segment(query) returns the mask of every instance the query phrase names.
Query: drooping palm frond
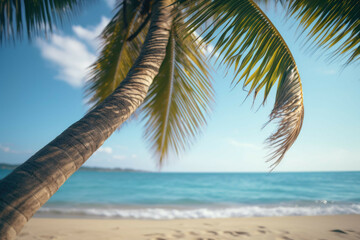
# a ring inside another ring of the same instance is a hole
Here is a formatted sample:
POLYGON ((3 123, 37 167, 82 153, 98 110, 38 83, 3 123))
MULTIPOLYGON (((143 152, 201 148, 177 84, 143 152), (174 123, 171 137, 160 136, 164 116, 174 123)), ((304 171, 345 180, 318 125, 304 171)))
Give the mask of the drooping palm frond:
POLYGON ((299 73, 294 59, 286 43, 278 31, 267 17, 255 3, 251 0, 213 0, 210 4, 207 0, 195 8, 189 8, 187 17, 188 19, 188 29, 195 32, 205 21, 215 16, 214 24, 209 26, 206 31, 202 33, 203 41, 208 43, 215 42, 213 54, 218 54, 220 59, 227 64, 228 67, 234 67, 235 71, 235 76, 234 83, 238 84, 242 79, 244 88, 248 87, 249 95, 254 92, 254 100, 258 94, 262 89, 264 93, 263 104, 277 81, 277 91, 275 105, 270 115, 270 121, 277 121, 278 125, 278 130, 267 139, 267 143, 274 149, 270 155, 270 159, 276 160, 272 166, 275 166, 283 159, 284 155, 296 139, 301 129, 304 115, 302 88, 299 73))
POLYGON ((293 0, 291 1, 285 1, 284 6, 288 8, 290 14, 300 21, 300 23, 305 29, 309 29, 308 36, 315 44, 317 46, 321 48, 330 48, 335 47, 334 56, 346 56, 347 60, 347 64, 360 59, 360 1, 358 0, 306 0, 293 0))
POLYGON ((267 5, 270 4, 275 4, 275 5, 279 3, 284 4, 285 1, 288 1, 286 0, 254 0, 255 3, 259 4, 263 4, 267 5))
POLYGON ((202 128, 206 123, 206 118, 210 111, 213 98, 213 92, 211 80, 208 74, 208 67, 205 61, 204 53, 200 50, 193 34, 184 38, 179 29, 183 23, 175 19, 172 27, 170 39, 167 48, 166 56, 158 74, 150 88, 149 92, 142 109, 146 121, 145 128, 145 138, 152 144, 151 149, 155 149, 155 153, 159 158, 160 166, 168 156, 169 152, 172 150, 177 154, 184 150, 194 141, 196 136, 201 132, 202 128))
POLYGON ((17 39, 23 39, 25 32, 30 40, 34 36, 36 36, 52 32, 53 28, 65 18, 68 18, 79 10, 84 5, 94 1, 92 0, 88 1, 82 0, 0 0, 0 44, 7 41, 14 41, 17 39))
POLYGON ((115 15, 100 35, 103 42, 100 54, 96 62, 91 67, 91 73, 86 84, 86 92, 88 96, 91 96, 89 102, 94 104, 95 107, 97 105, 113 92, 125 77, 135 60, 138 56, 143 42, 145 38, 146 27, 142 26, 144 21, 148 18, 149 13, 142 14, 143 5, 146 0, 135 0, 131 1, 124 1, 117 6, 117 10, 115 15), (141 25, 142 29, 129 41, 128 39, 137 28, 138 30, 141 25))

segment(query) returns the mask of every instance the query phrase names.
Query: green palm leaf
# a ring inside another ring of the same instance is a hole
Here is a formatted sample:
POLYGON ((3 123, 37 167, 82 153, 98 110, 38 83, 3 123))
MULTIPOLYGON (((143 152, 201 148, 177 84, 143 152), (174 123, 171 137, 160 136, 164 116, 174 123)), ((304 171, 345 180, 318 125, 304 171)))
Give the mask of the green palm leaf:
POLYGON ((296 139, 301 129, 304 115, 303 99, 301 82, 294 58, 284 40, 280 34, 271 22, 256 4, 250 0, 230 0, 226 1, 218 0, 214 0, 210 3, 207 1, 202 1, 196 8, 190 7, 187 12, 188 24, 188 29, 195 31, 209 19, 214 17, 214 23, 206 28, 202 34, 204 42, 208 43, 215 42, 213 54, 219 54, 219 58, 230 67, 235 68, 235 78, 233 81, 236 86, 242 80, 244 88, 248 88, 249 94, 254 93, 254 100, 260 91, 264 92, 263 104, 264 104, 273 86, 277 83, 277 91, 275 105, 270 115, 270 121, 276 121, 278 124, 278 130, 267 139, 267 143, 274 149, 270 155, 270 160, 275 158, 274 167, 283 159, 284 155, 296 139))
POLYGON ((125 77, 135 60, 138 56, 143 42, 145 38, 145 34, 147 30, 143 23, 148 19, 148 13, 142 14, 143 5, 144 1, 124 1, 117 7, 117 11, 115 15, 103 31, 101 35, 103 43, 101 52, 96 62, 91 67, 91 73, 86 86, 86 92, 88 96, 91 96, 89 103, 94 103, 94 107, 97 105, 113 92, 125 77), (130 42, 128 39, 137 28, 138 30, 141 25, 141 29, 132 38, 130 42))
POLYGON ((210 111, 213 98, 213 91, 204 54, 198 47, 193 35, 184 38, 179 29, 183 23, 177 19, 174 21, 168 46, 165 59, 161 67, 159 72, 150 88, 149 92, 142 109, 146 123, 145 138, 152 143, 151 148, 160 159, 159 164, 161 165, 168 155, 171 150, 178 154, 189 146, 194 141, 196 136, 201 132, 201 128, 206 124, 206 118, 210 111))
POLYGON ((335 47, 334 56, 344 55, 347 59, 347 64, 360 59, 360 0, 346 0, 341 1, 337 0, 320 0, 316 1, 310 0, 294 0, 282 4, 287 7, 291 15, 295 16, 300 22, 304 29, 309 29, 308 35, 319 48, 330 48, 335 47))
POLYGON ((93 1, 77 0, 2 0, 0 3, 0 44, 4 42, 23 38, 25 32, 30 40, 34 36, 38 36, 42 34, 46 34, 52 31, 55 26, 66 18, 68 18, 79 10, 83 5, 93 1))

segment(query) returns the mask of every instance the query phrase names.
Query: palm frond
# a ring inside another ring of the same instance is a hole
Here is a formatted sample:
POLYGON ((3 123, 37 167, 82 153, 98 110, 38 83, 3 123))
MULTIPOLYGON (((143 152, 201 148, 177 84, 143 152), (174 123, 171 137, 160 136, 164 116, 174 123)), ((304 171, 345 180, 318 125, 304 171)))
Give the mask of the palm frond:
POLYGON ((170 151, 174 151, 177 155, 184 150, 194 141, 196 136, 201 132, 201 128, 206 124, 206 118, 211 109, 211 104, 213 100, 213 92, 211 80, 208 74, 208 67, 205 61, 205 57, 202 51, 200 51, 193 35, 184 38, 179 29, 182 23, 174 19, 174 21, 168 46, 165 59, 161 67, 159 72, 150 88, 149 92, 142 109, 146 121, 145 128, 145 138, 152 144, 151 149, 155 149, 155 153, 159 158, 160 166, 168 156, 170 151))
POLYGON ((81 0, 2 0, 0 3, 0 44, 9 41, 13 41, 24 38, 24 34, 27 34, 28 39, 30 39, 34 36, 38 36, 44 34, 51 33, 54 27, 65 19, 77 13, 79 9, 93 0, 89 1, 81 0))
POLYGON ((213 0, 210 5, 208 1, 202 1, 203 4, 194 8, 190 8, 188 12, 188 29, 195 31, 208 19, 216 15, 214 24, 210 26, 202 33, 203 41, 209 44, 215 42, 213 54, 218 54, 220 59, 229 67, 235 68, 235 78, 232 82, 236 85, 242 80, 244 88, 248 88, 249 94, 254 93, 254 100, 262 89, 264 93, 263 104, 264 104, 273 86, 277 82, 277 91, 275 105, 270 115, 270 121, 277 121, 278 125, 278 130, 267 139, 267 143, 274 149, 270 155, 270 160, 276 160, 272 166, 275 166, 283 159, 284 155, 296 139, 301 129, 304 115, 303 99, 301 82, 295 61, 286 43, 276 28, 256 4, 251 0, 230 0, 226 1, 218 0, 213 0))
POLYGON ((117 7, 117 12, 103 31, 101 35, 103 42, 102 49, 98 58, 95 63, 91 66, 91 73, 86 84, 86 92, 87 96, 90 96, 89 103, 94 104, 94 107, 104 100, 108 96, 113 92, 125 77, 135 60, 138 56, 143 42, 145 38, 146 27, 143 27, 141 31, 128 42, 128 39, 132 32, 143 23, 145 16, 141 16, 142 1, 125 1, 117 7), (124 22, 124 13, 126 19, 124 22), (126 8, 126 12, 124 11, 124 7, 126 8))
POLYGON ((282 4, 286 4, 284 3, 288 0, 254 0, 254 2, 256 2, 258 4, 264 4, 266 5, 271 4, 275 4, 275 5, 279 3, 282 4))
POLYGON ((284 6, 287 7, 290 14, 300 21, 301 26, 305 29, 309 29, 308 36, 315 44, 317 46, 321 48, 331 48, 336 47, 332 54, 335 56, 344 56, 347 60, 346 64, 356 61, 360 59, 360 0, 348 0, 344 1, 334 0, 320 0, 316 1, 310 0, 294 0, 285 2, 284 6))

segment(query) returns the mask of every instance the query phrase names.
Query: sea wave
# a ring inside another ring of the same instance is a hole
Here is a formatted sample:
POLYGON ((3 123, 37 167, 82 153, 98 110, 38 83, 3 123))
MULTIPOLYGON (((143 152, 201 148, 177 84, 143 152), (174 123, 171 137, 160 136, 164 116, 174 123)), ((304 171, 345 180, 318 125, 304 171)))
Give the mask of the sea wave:
POLYGON ((188 209, 166 208, 140 208, 136 209, 122 208, 75 208, 53 207, 44 207, 39 210, 39 214, 61 215, 65 215, 114 218, 139 219, 153 219, 157 220, 176 219, 187 219, 210 218, 227 218, 250 217, 281 216, 300 216, 323 215, 357 214, 360 214, 360 203, 354 203, 352 204, 339 204, 303 206, 242 206, 223 208, 217 208, 207 207, 188 209))

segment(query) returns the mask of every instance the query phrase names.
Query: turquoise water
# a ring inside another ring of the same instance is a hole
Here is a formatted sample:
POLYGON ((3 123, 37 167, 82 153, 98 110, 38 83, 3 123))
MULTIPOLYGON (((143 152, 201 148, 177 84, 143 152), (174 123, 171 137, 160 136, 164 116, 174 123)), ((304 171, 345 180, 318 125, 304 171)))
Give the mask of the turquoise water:
MULTIPOLYGON (((39 215, 45 214, 127 218, 158 219, 220 217, 280 216, 289 215, 317 215, 340 214, 360 214, 360 172, 332 172, 310 173, 137 173, 115 172, 80 171, 75 173, 39 211, 39 215)), ((8 174, 9 170, 0 170, 0 178, 8 174)))

